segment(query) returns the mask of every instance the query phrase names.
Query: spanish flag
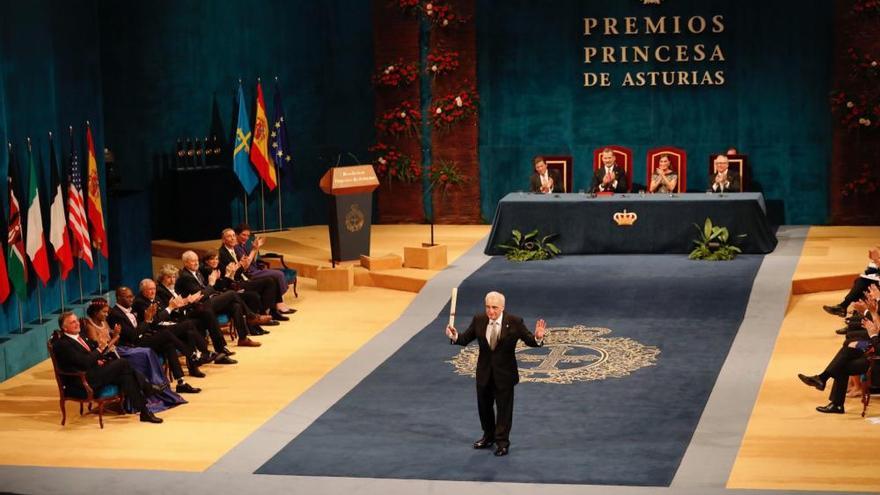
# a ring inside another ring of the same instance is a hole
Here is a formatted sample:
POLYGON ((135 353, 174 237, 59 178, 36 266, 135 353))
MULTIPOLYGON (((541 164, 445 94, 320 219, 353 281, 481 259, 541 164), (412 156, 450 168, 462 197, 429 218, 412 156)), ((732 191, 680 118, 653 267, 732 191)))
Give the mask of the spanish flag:
POLYGON ((274 190, 277 184, 276 171, 269 159, 268 146, 269 128, 261 84, 258 80, 257 87, 256 115, 253 133, 253 140, 250 151, 250 160, 270 191, 274 190))
POLYGON ((106 233, 104 224, 100 184, 94 144, 90 126, 87 126, 87 139, 88 155, 87 159, 88 181, 87 189, 88 191, 88 217, 91 228, 91 239, 94 247, 99 250, 106 260, 108 257, 108 250, 106 233))

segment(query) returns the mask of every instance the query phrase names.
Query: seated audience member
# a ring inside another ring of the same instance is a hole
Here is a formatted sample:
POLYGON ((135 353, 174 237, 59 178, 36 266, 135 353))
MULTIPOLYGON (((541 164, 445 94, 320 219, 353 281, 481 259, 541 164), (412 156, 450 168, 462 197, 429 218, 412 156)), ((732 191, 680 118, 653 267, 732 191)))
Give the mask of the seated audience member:
POLYGON ((868 251, 869 262, 863 273, 855 279, 850 290, 841 302, 835 305, 829 306, 823 306, 823 309, 830 314, 842 317, 846 317, 848 307, 854 302, 863 297, 864 292, 871 286, 876 286, 880 281, 880 246, 875 246, 868 251))
MULTIPOLYGON (((174 310, 169 312, 169 318, 156 324, 173 333, 177 338, 186 343, 193 349, 192 362, 196 365, 204 364, 210 362, 209 358, 214 357, 208 349, 206 341, 196 322, 182 317, 182 310, 193 302, 195 298, 181 301, 181 306, 174 310)), ((143 279, 139 285, 139 293, 135 297, 132 307, 138 320, 144 320, 146 311, 151 305, 156 305, 157 311, 162 312, 168 305, 157 299, 157 287, 153 279, 143 279)), ((194 374, 191 368, 191 376, 201 377, 205 375, 198 371, 194 374)))
MULTIPOLYGON (((164 358, 177 382, 176 391, 180 393, 198 393, 202 390, 186 383, 183 372, 178 359, 178 351, 188 358, 187 363, 191 373, 198 371, 197 364, 191 361, 192 349, 169 331, 154 324, 168 319, 170 315, 170 310, 157 311, 157 306, 150 306, 146 311, 143 320, 139 321, 132 308, 134 296, 130 288, 121 285, 116 291, 117 302, 108 315, 108 324, 115 328, 118 324, 120 328, 120 335, 119 346, 140 347, 148 347, 164 358)), ((179 300, 172 300, 169 306, 172 310, 180 305, 179 300)), ((201 373, 194 373, 195 377, 201 373)))
MULTIPOLYGON (((217 354, 212 361, 216 364, 237 364, 235 360, 230 357, 236 353, 227 348, 225 339, 222 334, 216 315, 209 307, 196 301, 174 311, 182 313, 183 317, 197 321, 197 327, 207 332, 217 354)), ((173 265, 167 264, 162 267, 156 277, 158 282, 156 298, 165 308, 173 298, 179 297, 174 288, 180 270, 173 265)), ((194 299, 198 296, 190 296, 194 299)))
MULTIPOLYGON (((234 243, 232 249, 224 250, 225 244, 219 250, 209 251, 202 259, 199 270, 212 287, 219 292, 233 290, 238 292, 248 306, 255 312, 261 314, 269 314, 274 321, 264 324, 276 326, 278 321, 288 321, 289 318, 279 313, 276 306, 281 300, 277 283, 271 278, 260 278, 248 279, 244 274, 244 270, 239 262, 235 261, 234 243), (227 263, 221 266, 220 258, 224 251, 227 263)), ((235 243, 235 235, 232 229, 225 229, 224 233, 228 230, 228 235, 235 243)))
POLYGON ((184 267, 175 284, 175 290, 180 296, 185 297, 198 293, 202 295, 202 304, 211 309, 214 314, 225 314, 231 319, 239 337, 238 345, 244 347, 257 347, 262 344, 251 339, 248 335, 262 335, 270 333, 260 328, 258 324, 272 321, 268 315, 258 315, 251 310, 240 296, 234 291, 225 292, 221 293, 210 287, 199 271, 199 259, 194 251, 185 251, 182 256, 184 267))
POLYGON ((709 191, 721 193, 728 192, 740 192, 740 178, 737 172, 729 169, 729 161, 727 155, 718 155, 714 161, 714 173, 710 178, 709 191))
MULTIPOLYGON (((243 269, 243 275, 249 279, 270 277, 278 284, 279 301, 276 305, 277 311, 282 314, 290 314, 296 311, 284 305, 283 298, 289 287, 286 277, 282 271, 270 268, 258 260, 259 250, 265 243, 265 238, 257 236, 250 243, 251 230, 249 226, 243 223, 235 227, 236 244, 233 249, 236 255, 236 259, 241 265, 243 269)), ((220 263, 225 267, 227 263, 221 249, 220 263)), ((224 235, 224 247, 229 246, 224 235)))
POLYGON ((69 372, 84 372, 89 386, 96 390, 110 384, 117 385, 133 408, 138 411, 142 422, 161 423, 163 420, 155 416, 147 407, 146 398, 161 391, 162 386, 150 384, 142 375, 133 369, 126 359, 115 359, 98 351, 95 342, 87 340, 80 335, 81 330, 80 321, 73 312, 63 312, 58 319, 62 337, 52 342, 53 350, 61 370, 69 372))
POLYGON ((110 308, 106 299, 102 298, 93 298, 86 310, 86 315, 83 319, 86 337, 96 343, 96 349, 102 354, 111 353, 128 361, 132 367, 144 376, 147 381, 153 384, 161 386, 165 389, 147 399, 147 406, 150 411, 155 413, 187 402, 179 395, 170 389, 164 368, 157 355, 151 348, 143 347, 115 346, 120 337, 121 327, 117 324, 112 330, 107 322, 110 308))
POLYGON ((829 398, 830 402, 825 406, 820 406, 816 408, 819 412, 826 413, 843 414, 845 397, 848 379, 851 375, 859 375, 865 373, 869 366, 868 355, 875 350, 880 342, 878 338, 878 324, 880 317, 877 313, 877 304, 873 303, 870 317, 865 318, 862 323, 868 338, 856 340, 847 340, 821 374, 810 376, 801 374, 797 375, 802 382, 821 391, 825 388, 828 378, 834 378, 834 384, 829 398))
POLYGON ((530 191, 534 193, 542 193, 547 194, 555 192, 563 192, 562 183, 556 170, 549 170, 543 156, 536 156, 533 161, 534 172, 530 178, 530 191))
POLYGON ((678 180, 677 174, 670 168, 670 160, 668 154, 662 154, 659 159, 658 165, 655 169, 649 187, 649 191, 653 193, 675 193, 678 180))
POLYGON ((606 148, 601 152, 600 157, 602 162, 602 166, 595 170, 590 189, 591 192, 608 192, 623 193, 627 191, 628 187, 626 171, 616 163, 616 159, 612 149, 606 148))

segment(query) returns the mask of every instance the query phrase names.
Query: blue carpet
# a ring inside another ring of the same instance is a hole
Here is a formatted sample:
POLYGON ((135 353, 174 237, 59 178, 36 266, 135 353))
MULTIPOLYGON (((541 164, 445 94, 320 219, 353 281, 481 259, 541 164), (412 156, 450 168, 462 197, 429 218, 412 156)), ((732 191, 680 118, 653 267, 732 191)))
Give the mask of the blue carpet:
MULTIPOLYGON (((450 362, 463 348, 449 345, 443 334, 448 308, 256 472, 262 474, 660 486, 669 485, 686 449, 743 316, 762 256, 741 256, 733 262, 694 262, 677 255, 564 257, 551 261, 514 264, 498 256, 469 277, 459 289, 459 316, 482 312, 482 296, 489 290, 498 289, 507 295, 507 311, 524 317, 531 329, 537 317, 545 317, 549 327, 585 326, 610 328, 607 338, 623 337, 660 350, 654 363, 624 376, 565 384, 528 382, 517 385, 510 455, 501 459, 469 447, 480 435, 473 378, 457 374, 450 362)), ((463 330, 471 318, 458 316, 458 329, 463 330)))

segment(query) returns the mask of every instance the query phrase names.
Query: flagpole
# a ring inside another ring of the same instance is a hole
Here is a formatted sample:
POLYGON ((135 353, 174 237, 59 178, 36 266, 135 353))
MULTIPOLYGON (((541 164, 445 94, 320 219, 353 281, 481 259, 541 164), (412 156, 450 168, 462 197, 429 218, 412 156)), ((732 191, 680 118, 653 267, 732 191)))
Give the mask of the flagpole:
POLYGON ((42 306, 41 296, 41 292, 39 287, 39 283, 35 283, 37 293, 38 313, 38 321, 41 325, 43 323, 42 306))
POLYGON ((23 333, 23 320, 22 307, 20 299, 19 300, 17 295, 16 297, 17 305, 19 320, 19 333, 23 333))
POLYGON ((77 259, 77 272, 79 284, 79 292, 80 296, 79 300, 80 304, 85 302, 83 291, 82 279, 81 268, 81 261, 77 259))
POLYGON ((60 291, 61 311, 64 312, 65 310, 65 284, 64 280, 60 280, 59 289, 60 287, 60 291))
POLYGON ((276 171, 278 175, 278 181, 277 185, 278 195, 278 219, 279 231, 283 231, 282 212, 282 204, 281 185, 282 181, 280 176, 281 172, 279 168, 276 167, 276 171))
MULTIPOLYGON (((95 258, 97 270, 99 289, 98 293, 101 294, 103 293, 102 276, 102 274, 100 258, 96 255, 95 258)), ((98 248, 100 251, 100 246, 98 248)))
POLYGON ((248 220, 248 195, 246 191, 244 194, 244 223, 249 223, 248 220))
POLYGON ((261 230, 264 231, 266 230, 265 211, 265 205, 264 188, 264 184, 261 180, 261 214, 262 218, 261 223, 261 230))

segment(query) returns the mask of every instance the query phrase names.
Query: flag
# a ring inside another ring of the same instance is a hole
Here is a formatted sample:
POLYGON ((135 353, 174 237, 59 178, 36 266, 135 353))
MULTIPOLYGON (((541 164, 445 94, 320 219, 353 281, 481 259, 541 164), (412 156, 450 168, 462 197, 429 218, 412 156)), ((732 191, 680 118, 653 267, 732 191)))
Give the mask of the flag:
POLYGON ((292 176, 290 168, 292 157, 290 156, 287 138, 286 124, 280 90, 277 80, 276 81, 275 87, 274 102, 273 126, 270 135, 271 160, 275 167, 279 176, 279 182, 285 175, 292 176))
POLYGON ((69 223, 72 240, 72 254, 85 261, 89 268, 93 268, 93 261, 87 224, 84 199, 82 191, 81 168, 74 139, 72 126, 70 132, 70 155, 68 163, 67 179, 68 183, 68 209, 69 223))
POLYGON ((50 209, 50 229, 49 240, 54 250, 54 257, 58 261, 61 280, 66 280, 69 273, 73 266, 73 260, 65 210, 64 192, 59 176, 57 159, 52 134, 49 132, 51 180, 50 190, 53 197, 50 209))
POLYGON ((25 244, 26 251, 36 274, 45 286, 50 277, 47 250, 45 242, 39 192, 39 180, 34 158, 34 153, 28 139, 28 163, 29 175, 27 201, 27 224, 25 244))
POLYGON ((17 168, 12 143, 9 143, 8 189, 9 201, 8 240, 8 275, 19 300, 25 300, 27 293, 27 286, 28 272, 26 266, 24 245, 21 226, 20 207, 16 193, 17 183, 17 168))
POLYGON ((90 234, 94 247, 106 258, 108 258, 108 251, 106 234, 104 224, 101 196, 100 182, 99 178, 94 144, 90 127, 87 125, 87 139, 88 155, 87 159, 88 173, 88 217, 91 227, 90 234))
POLYGON ((242 185, 246 194, 250 194, 257 184, 258 179, 249 162, 251 133, 242 86, 239 84, 238 99, 238 114, 233 157, 234 171, 242 185))
POLYGON ((270 191, 274 190, 277 184, 275 168, 269 160, 269 156, 267 151, 268 145, 268 135, 269 129, 265 110, 265 106, 261 84, 258 82, 257 87, 256 110, 253 139, 250 151, 250 159, 257 171, 257 172, 270 191))

